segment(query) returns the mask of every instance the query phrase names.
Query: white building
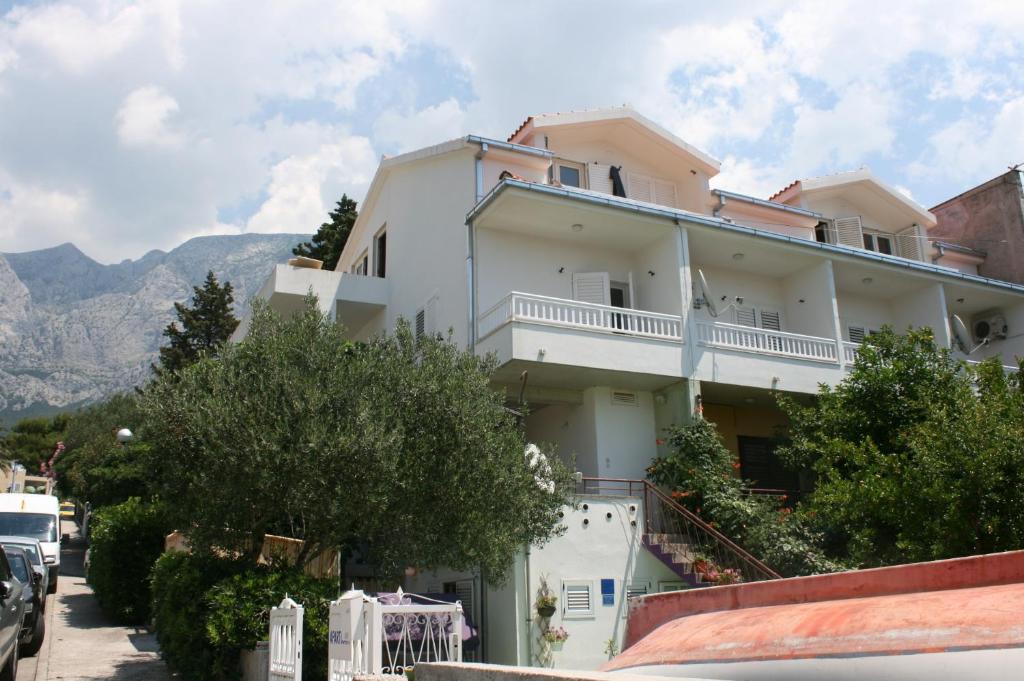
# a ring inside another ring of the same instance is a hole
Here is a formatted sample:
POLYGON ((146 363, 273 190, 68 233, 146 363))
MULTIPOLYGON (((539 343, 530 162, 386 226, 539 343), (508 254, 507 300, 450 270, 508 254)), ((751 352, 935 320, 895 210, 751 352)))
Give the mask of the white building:
MULTIPOLYGON (((283 313, 298 307, 311 287, 327 311, 358 340, 392 329, 399 316, 413 321, 418 333, 452 332, 453 341, 500 358, 494 381, 518 397, 525 371, 529 441, 551 443, 588 478, 643 479, 665 427, 688 420, 699 405, 740 460, 743 475, 765 488, 789 489, 797 485, 773 466, 770 437, 784 422, 770 391, 807 394, 842 379, 863 336, 880 327, 930 326, 941 345, 973 350, 972 360, 999 354, 1006 364, 1024 351, 1024 286, 977 277, 977 252, 934 249, 927 237, 935 216, 865 170, 797 181, 768 201, 708 187, 720 163, 627 107, 530 117, 506 142, 470 136, 382 160, 335 272, 278 265, 259 295, 283 313), (984 331, 981 321, 989 322, 985 345, 969 331, 984 331)), ((494 662, 592 668, 607 659, 603 642, 621 636, 626 592, 685 587, 687 567, 671 566, 671 548, 659 547, 651 491, 627 484, 590 482, 580 510, 567 512, 567 535, 521 556, 510 585, 495 591, 474 575, 421 575, 409 581, 408 590, 457 590, 465 595, 484 631, 484 659, 494 662), (560 602, 550 625, 566 627, 571 637, 555 652, 538 640, 538 622, 532 605, 543 574, 560 602)))

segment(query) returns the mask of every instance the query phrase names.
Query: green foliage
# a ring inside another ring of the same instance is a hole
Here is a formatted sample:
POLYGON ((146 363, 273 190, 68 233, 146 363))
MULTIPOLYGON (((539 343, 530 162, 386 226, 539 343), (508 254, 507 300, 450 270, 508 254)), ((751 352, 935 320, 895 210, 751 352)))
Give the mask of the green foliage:
POLYGON ((116 436, 117 429, 128 427, 134 431, 140 427, 142 419, 136 394, 117 394, 104 402, 84 408, 69 417, 65 442, 67 450, 55 464, 58 475, 58 485, 63 495, 90 502, 96 507, 121 503, 131 497, 148 498, 149 459, 150 447, 138 438, 126 444, 117 443, 116 436))
POLYGON ((338 202, 334 210, 329 212, 330 222, 323 223, 313 237, 311 242, 304 242, 292 249, 294 255, 312 258, 323 261, 323 269, 334 270, 353 227, 358 216, 357 203, 344 194, 338 202))
POLYGON ((657 458, 648 469, 649 478, 655 483, 671 490, 674 498, 766 564, 784 575, 803 575, 837 570, 839 566, 825 558, 817 545, 821 538, 801 519, 791 514, 774 498, 745 494, 744 487, 750 485, 735 474, 736 463, 728 449, 722 445, 713 423, 699 419, 691 425, 671 428, 667 440, 671 450, 667 456, 657 458))
POLYGON ((148 621, 151 601, 150 588, 150 573, 155 562, 162 552, 167 528, 159 509, 135 497, 118 505, 105 507, 94 513, 92 524, 88 581, 92 585, 101 608, 110 616, 125 624, 141 624, 148 621))
POLYGON ((205 681, 211 679, 215 662, 222 656, 210 643, 207 637, 206 619, 211 612, 205 595, 215 584, 243 571, 248 567, 247 563, 204 554, 177 552, 167 552, 160 556, 153 568, 152 577, 152 610, 153 622, 163 658, 183 681, 205 681))
POLYGON ((269 612, 272 607, 278 605, 286 595, 304 607, 303 648, 303 677, 314 679, 327 678, 328 615, 330 601, 337 597, 337 583, 332 580, 316 579, 297 571, 277 572, 262 568, 254 568, 218 583, 207 594, 206 632, 208 641, 214 652, 210 679, 236 679, 240 651, 254 648, 257 642, 267 638, 269 626, 269 612))
POLYGON ((58 442, 63 439, 69 418, 67 414, 59 414, 50 418, 44 417, 27 418, 19 421, 0 440, 0 456, 5 462, 12 459, 18 461, 27 468, 29 474, 37 474, 40 463, 48 461, 52 455, 58 442))
POLYGON ((438 338, 414 338, 406 322, 400 323, 394 335, 357 345, 345 340, 342 329, 320 313, 312 296, 303 310, 286 321, 257 304, 246 341, 225 347, 218 360, 202 360, 171 379, 157 379, 141 399, 146 423, 145 439, 154 446, 155 483, 161 498, 175 499, 171 517, 198 550, 218 548, 252 555, 266 532, 305 539, 304 560, 324 549, 369 546, 369 557, 384 575, 411 565, 427 568, 444 564, 454 569, 484 568, 491 579, 501 580, 520 546, 545 540, 557 532, 558 513, 571 487, 571 475, 557 459, 533 469, 525 460, 523 434, 488 381, 494 364, 438 338), (538 475, 553 484, 538 484, 538 475))
POLYGON ((159 366, 153 365, 154 372, 158 375, 175 372, 195 362, 202 356, 218 349, 231 336, 240 321, 233 315, 232 306, 234 301, 232 285, 227 282, 220 286, 213 272, 209 271, 202 287, 193 287, 193 296, 190 308, 181 303, 174 304, 178 322, 173 322, 163 331, 168 340, 168 345, 160 348, 159 366))
POLYGON ((828 532, 830 554, 863 566, 876 566, 1022 548, 1024 544, 1024 402, 1019 374, 1008 378, 995 359, 973 370, 954 360, 947 350, 936 348, 930 330, 912 330, 903 336, 886 329, 866 339, 846 380, 834 389, 822 387, 815 405, 805 408, 783 400, 792 422, 792 443, 784 456, 815 471, 818 485, 799 511, 828 532))

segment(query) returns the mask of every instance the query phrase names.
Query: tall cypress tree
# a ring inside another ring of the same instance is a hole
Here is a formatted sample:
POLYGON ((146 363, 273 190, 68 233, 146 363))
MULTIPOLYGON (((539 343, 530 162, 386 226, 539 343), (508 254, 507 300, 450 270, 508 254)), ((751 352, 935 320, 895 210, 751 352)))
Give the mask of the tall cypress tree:
POLYGON ((330 222, 323 223, 313 237, 311 242, 301 243, 292 249, 294 255, 307 257, 322 260, 324 269, 333 270, 336 266, 346 242, 358 215, 357 202, 343 194, 333 211, 329 212, 330 222))
POLYGON ((193 287, 193 295, 190 307, 180 303, 173 304, 181 329, 175 321, 166 327, 164 334, 169 340, 168 345, 160 348, 159 366, 153 365, 155 373, 175 372, 193 363, 204 353, 214 351, 227 340, 240 323, 233 313, 233 289, 229 281, 220 286, 213 272, 209 271, 202 287, 193 287))

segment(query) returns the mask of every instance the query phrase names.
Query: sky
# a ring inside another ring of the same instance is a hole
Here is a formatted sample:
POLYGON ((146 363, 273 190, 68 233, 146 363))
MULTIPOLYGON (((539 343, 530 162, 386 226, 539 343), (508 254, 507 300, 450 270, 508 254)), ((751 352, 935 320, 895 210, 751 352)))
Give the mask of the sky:
POLYGON ((0 252, 32 250, 71 242, 102 263, 138 257, 155 248, 167 250, 196 235, 256 232, 311 233, 344 191, 361 201, 380 158, 470 133, 504 139, 530 114, 627 104, 723 162, 712 185, 765 198, 794 179, 865 167, 927 207, 1002 173, 1024 159, 1024 2, 805 1, 749 2, 562 1, 330 0, 188 0, 0 2, 0 252))

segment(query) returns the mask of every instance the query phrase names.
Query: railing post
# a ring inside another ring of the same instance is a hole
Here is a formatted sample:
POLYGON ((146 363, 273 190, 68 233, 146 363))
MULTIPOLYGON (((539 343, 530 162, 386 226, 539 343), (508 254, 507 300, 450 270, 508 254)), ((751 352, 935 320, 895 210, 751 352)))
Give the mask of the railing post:
POLYGON ((367 673, 377 675, 382 674, 382 647, 387 642, 383 630, 383 621, 380 602, 375 598, 370 598, 365 605, 367 633, 366 638, 366 650, 364 650, 364 658, 367 662, 367 673))

